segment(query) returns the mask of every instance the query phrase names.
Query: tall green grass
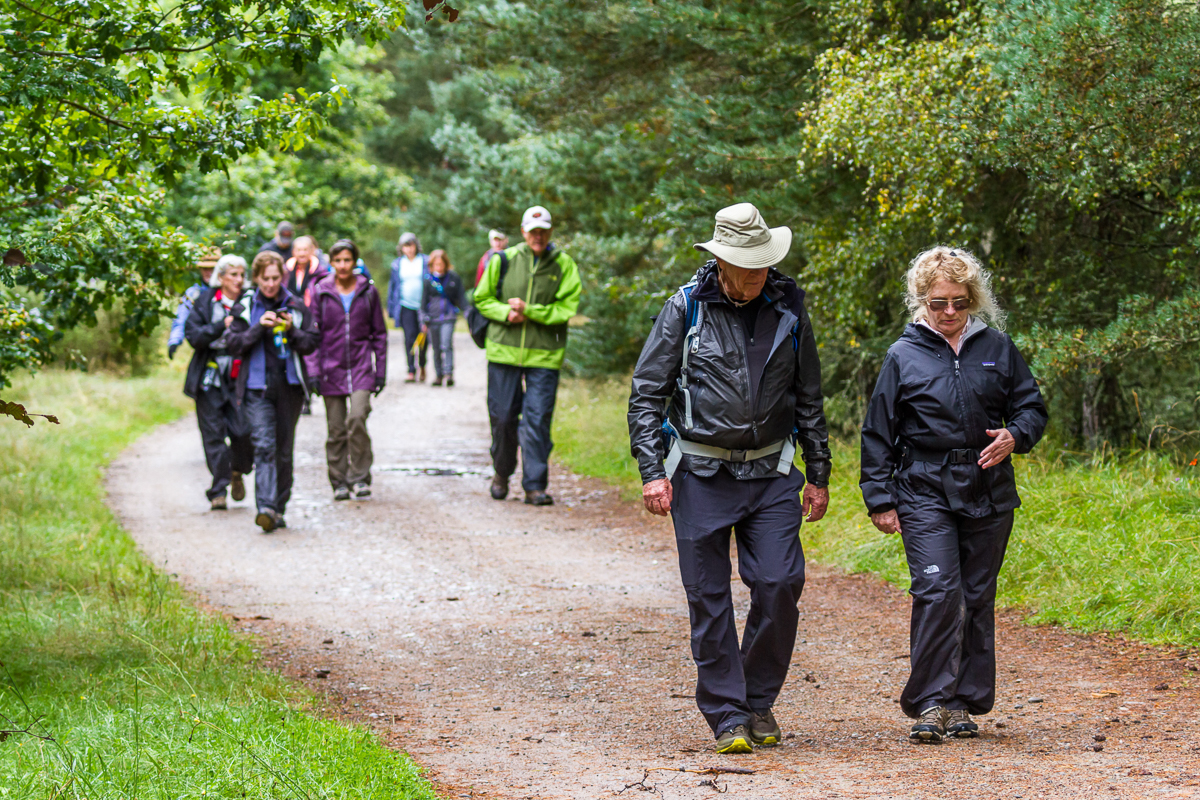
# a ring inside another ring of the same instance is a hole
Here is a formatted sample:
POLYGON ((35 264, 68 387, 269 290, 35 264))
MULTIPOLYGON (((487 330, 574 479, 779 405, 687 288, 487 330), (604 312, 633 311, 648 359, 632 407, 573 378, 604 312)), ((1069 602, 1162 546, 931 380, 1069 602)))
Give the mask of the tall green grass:
POLYGON ((3 396, 60 416, 61 426, 40 423, 33 428, 0 418, 0 730, 0 789, 0 798, 140 798, 433 798, 412 762, 383 748, 370 733, 319 719, 310 713, 311 697, 276 674, 258 669, 250 646, 219 619, 196 610, 178 588, 139 554, 103 503, 103 468, 132 440, 155 425, 178 417, 188 403, 180 392, 182 375, 178 365, 143 378, 122 379, 107 375, 53 372, 20 381, 3 396))
MULTIPOLYGON (((1144 453, 1117 458, 1111 455, 1079 464, 1038 455, 1016 458, 1018 489, 1023 500, 1000 581, 999 603, 1028 611, 1030 621, 1060 624, 1087 631, 1118 631, 1151 643, 1200 644, 1200 468, 1179 465, 1166 455, 1144 453)), ((596 383, 565 381, 556 418, 556 456, 580 472, 604 478, 621 487, 625 497, 640 498, 640 479, 629 452, 625 418, 629 386, 622 382, 596 383)), ((830 510, 824 522, 803 527, 805 551, 812 560, 856 572, 870 572, 906 589, 909 580, 900 537, 878 534, 867 517, 858 488, 858 451, 855 445, 835 444, 830 510)))

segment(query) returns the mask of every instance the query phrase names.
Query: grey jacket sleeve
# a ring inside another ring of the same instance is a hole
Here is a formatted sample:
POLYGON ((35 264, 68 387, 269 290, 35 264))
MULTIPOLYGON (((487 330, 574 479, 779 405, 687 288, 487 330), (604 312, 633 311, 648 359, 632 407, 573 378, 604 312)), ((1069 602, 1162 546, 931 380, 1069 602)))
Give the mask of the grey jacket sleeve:
POLYGON ((794 426, 797 433, 797 444, 804 457, 806 480, 818 489, 828 487, 831 471, 831 454, 828 443, 827 422, 824 414, 819 355, 807 309, 802 308, 801 313, 795 384, 796 405, 794 426))
POLYGON ((666 477, 661 429, 669 401, 673 394, 681 371, 683 342, 686 335, 683 300, 677 293, 666 302, 644 346, 633 374, 629 404, 628 419, 632 454, 637 461, 642 480, 646 483, 666 477))

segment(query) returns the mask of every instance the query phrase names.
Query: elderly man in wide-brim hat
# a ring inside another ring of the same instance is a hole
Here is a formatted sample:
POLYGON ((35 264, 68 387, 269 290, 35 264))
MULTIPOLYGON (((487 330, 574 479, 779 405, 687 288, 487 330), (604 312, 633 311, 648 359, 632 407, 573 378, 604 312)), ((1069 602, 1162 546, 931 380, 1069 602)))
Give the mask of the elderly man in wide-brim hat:
POLYGON ((800 288, 776 268, 790 250, 791 232, 787 227, 769 228, 754 205, 743 203, 718 211, 713 239, 694 246, 714 256, 664 306, 645 345, 633 376, 629 412, 631 443, 643 480, 644 505, 654 514, 672 515, 692 625, 691 648, 698 669, 696 701, 717 739, 717 752, 736 753, 779 743, 782 734, 771 710, 788 672, 797 630, 799 598, 804 584, 804 558, 798 533, 803 518, 818 521, 827 509, 830 460, 816 345, 800 288), (730 532, 736 533, 739 575, 751 591, 752 602, 740 648, 731 594, 730 532), (792 464, 797 447, 802 452, 809 480, 792 464))

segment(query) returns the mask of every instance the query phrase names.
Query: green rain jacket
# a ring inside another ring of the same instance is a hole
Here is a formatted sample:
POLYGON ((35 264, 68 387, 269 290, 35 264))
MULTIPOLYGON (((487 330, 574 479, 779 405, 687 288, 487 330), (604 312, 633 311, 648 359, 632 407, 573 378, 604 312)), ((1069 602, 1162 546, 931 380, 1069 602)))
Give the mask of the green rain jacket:
POLYGON ((490 362, 526 367, 560 369, 564 358, 569 319, 577 313, 581 292, 581 283, 577 265, 571 257, 550 244, 541 258, 536 258, 527 244, 521 243, 504 251, 509 265, 501 289, 502 298, 496 296, 496 286, 500 271, 500 254, 492 255, 474 295, 475 306, 489 321, 485 354, 490 362), (507 323, 509 309, 507 299, 520 296, 526 303, 526 322, 514 324, 507 323))

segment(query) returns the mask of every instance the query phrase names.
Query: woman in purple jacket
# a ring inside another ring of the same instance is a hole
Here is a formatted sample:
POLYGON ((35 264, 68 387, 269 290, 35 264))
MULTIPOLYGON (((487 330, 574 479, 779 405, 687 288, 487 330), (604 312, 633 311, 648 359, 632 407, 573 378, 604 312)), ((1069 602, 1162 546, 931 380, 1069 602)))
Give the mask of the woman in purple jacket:
POLYGON ((328 430, 326 446, 328 473, 336 501, 370 496, 372 446, 366 426, 372 392, 377 395, 386 384, 387 335, 380 296, 370 279, 354 271, 360 253, 352 241, 344 239, 334 243, 329 252, 333 273, 318 283, 314 290, 312 312, 320 334, 320 342, 311 362, 317 370, 312 377, 316 390, 324 397, 328 430))

